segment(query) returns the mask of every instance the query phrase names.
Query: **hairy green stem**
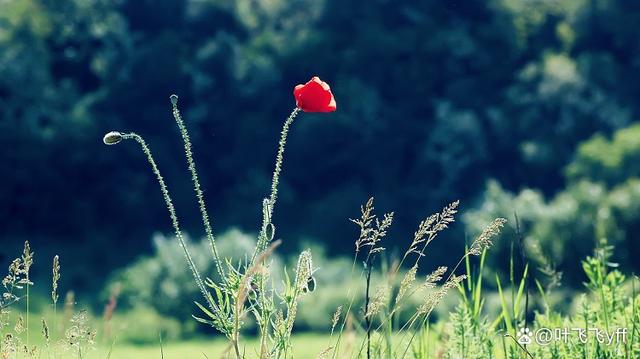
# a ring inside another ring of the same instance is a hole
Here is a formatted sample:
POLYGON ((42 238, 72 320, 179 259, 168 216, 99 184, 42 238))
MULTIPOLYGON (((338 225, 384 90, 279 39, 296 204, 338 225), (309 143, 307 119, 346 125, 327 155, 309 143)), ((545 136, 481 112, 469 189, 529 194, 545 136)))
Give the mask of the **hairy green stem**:
MULTIPOLYGON (((279 180, 284 158, 284 151, 289 130, 294 120, 300 111, 300 109, 296 107, 291 113, 286 120, 281 131, 275 166, 272 179, 270 198, 265 198, 263 202, 263 218, 261 227, 255 249, 250 262, 252 267, 256 265, 261 253, 266 250, 270 242, 273 238, 275 230, 272 221, 273 212, 277 198, 279 180)), ((261 320, 259 321, 260 331, 260 350, 261 356, 265 354, 268 334, 269 321, 267 317, 266 308, 266 300, 265 295, 266 285, 264 275, 257 276, 257 285, 260 291, 260 304, 261 320)))
POLYGON ((192 147, 189 134, 177 106, 177 101, 178 97, 175 95, 171 95, 172 109, 172 114, 179 128, 184 144, 185 153, 187 161, 198 203, 206 234, 210 244, 215 263, 216 269, 222 280, 226 279, 225 278, 221 263, 220 257, 216 246, 212 228, 206 207, 203 193, 197 172, 193 156, 192 147))
POLYGON ((174 205, 165 182, 158 168, 150 150, 143 138, 134 132, 122 135, 122 139, 131 139, 138 142, 148 161, 151 166, 153 172, 156 176, 158 182, 172 222, 176 237, 184 252, 184 254, 195 281, 206 301, 209 307, 213 312, 217 312, 216 307, 207 291, 203 281, 190 254, 179 226, 179 224, 174 205))
POLYGON ((270 227, 273 233, 273 230, 271 220, 276 202, 277 198, 279 180, 284 158, 285 147, 289 130, 294 120, 301 110, 296 107, 291 113, 284 123, 281 133, 274 171, 272 177, 271 192, 268 200, 265 200, 263 208, 263 221, 259 235, 255 251, 252 258, 252 262, 258 254, 262 252, 267 246, 272 237, 267 234, 270 227))

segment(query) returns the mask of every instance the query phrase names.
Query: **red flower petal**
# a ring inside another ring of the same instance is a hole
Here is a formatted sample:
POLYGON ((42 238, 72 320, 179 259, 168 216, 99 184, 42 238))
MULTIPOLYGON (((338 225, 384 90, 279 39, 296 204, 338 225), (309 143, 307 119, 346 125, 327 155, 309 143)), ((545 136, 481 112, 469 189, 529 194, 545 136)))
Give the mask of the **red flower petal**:
POLYGON ((303 85, 296 85, 293 92, 297 107, 306 112, 332 112, 336 110, 336 102, 328 84, 322 81, 315 75, 310 81, 303 85))

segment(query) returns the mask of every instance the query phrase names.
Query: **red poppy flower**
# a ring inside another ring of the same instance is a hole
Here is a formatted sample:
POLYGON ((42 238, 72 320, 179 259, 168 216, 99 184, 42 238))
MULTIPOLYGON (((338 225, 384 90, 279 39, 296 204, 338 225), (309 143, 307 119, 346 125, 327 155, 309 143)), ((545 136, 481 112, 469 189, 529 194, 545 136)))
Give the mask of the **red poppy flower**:
POLYGON ((297 85, 294 89, 293 93, 295 98, 297 107, 306 112, 332 112, 336 110, 336 102, 328 84, 322 81, 316 76, 303 85, 297 85))

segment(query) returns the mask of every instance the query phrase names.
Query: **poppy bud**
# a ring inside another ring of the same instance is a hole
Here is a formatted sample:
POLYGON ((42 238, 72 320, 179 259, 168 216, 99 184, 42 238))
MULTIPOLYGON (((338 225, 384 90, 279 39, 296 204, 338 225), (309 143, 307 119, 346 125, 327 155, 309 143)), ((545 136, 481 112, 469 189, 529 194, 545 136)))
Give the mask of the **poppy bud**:
POLYGON ((123 137, 121 133, 116 131, 114 131, 107 133, 103 138, 103 142, 107 145, 114 145, 122 141, 123 137))
POLYGON ((173 106, 177 106, 178 100, 178 96, 176 94, 172 94, 171 96, 170 94, 170 100, 173 106))

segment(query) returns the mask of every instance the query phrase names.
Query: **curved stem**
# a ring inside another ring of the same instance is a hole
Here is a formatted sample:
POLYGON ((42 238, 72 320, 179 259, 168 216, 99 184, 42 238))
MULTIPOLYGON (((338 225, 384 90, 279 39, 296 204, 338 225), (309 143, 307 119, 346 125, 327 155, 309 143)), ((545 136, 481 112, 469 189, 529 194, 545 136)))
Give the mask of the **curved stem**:
MULTIPOLYGON (((286 120, 281 131, 274 172, 273 173, 270 197, 263 200, 263 219, 260 231, 254 252, 251 258, 251 266, 255 266, 264 260, 260 254, 266 251, 269 243, 273 238, 275 230, 271 220, 277 197, 279 179, 284 158, 284 152, 288 133, 291 125, 301 109, 296 107, 291 113, 286 120)), ((261 316, 259 325, 260 329, 260 356, 263 357, 266 352, 266 342, 268 335, 268 330, 269 322, 266 311, 266 303, 265 291, 266 287, 265 278, 263 275, 259 276, 257 285, 260 289, 261 296, 260 301, 261 316)))
POLYGON ((298 114, 301 110, 296 107, 291 113, 284 123, 281 133, 274 171, 272 177, 271 192, 269 198, 264 200, 263 207, 263 221, 259 235, 255 251, 252 257, 252 262, 258 254, 266 248, 272 236, 268 236, 267 232, 272 225, 271 220, 276 202, 277 198, 279 179, 284 158, 284 152, 287 138, 290 127, 298 114))
POLYGON ((172 95, 172 114, 179 128, 184 144, 185 153, 194 188, 196 195, 206 234, 210 244, 215 263, 216 269, 222 280, 225 279, 222 268, 220 257, 218 253, 213 232, 205 203, 203 194, 195 165, 190 138, 177 106, 177 96, 172 95))
POLYGON ((179 224, 175 209, 167 187, 163 178, 158 168, 150 150, 143 138, 134 132, 122 135, 122 139, 132 139, 139 143, 151 167, 153 172, 156 176, 158 182, 172 222, 176 237, 183 250, 189 267, 196 283, 211 310, 217 312, 215 306, 208 293, 201 277, 190 254, 179 226, 179 224))

